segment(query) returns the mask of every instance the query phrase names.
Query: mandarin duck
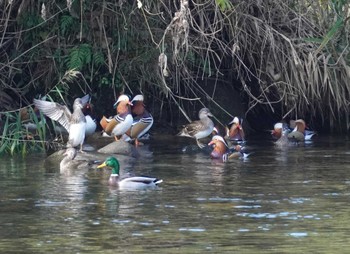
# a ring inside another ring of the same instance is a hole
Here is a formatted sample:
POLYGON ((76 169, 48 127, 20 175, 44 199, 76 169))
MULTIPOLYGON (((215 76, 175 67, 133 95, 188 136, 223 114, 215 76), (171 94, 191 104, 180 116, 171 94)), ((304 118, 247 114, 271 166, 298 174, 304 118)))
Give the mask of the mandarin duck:
POLYGON ((208 117, 213 117, 213 116, 208 108, 202 108, 199 112, 199 120, 194 121, 188 124, 183 126, 182 130, 176 135, 180 136, 184 136, 189 137, 196 139, 197 144, 201 149, 205 146, 199 142, 199 139, 205 138, 211 134, 214 128, 214 124, 212 120, 208 117))
POLYGON ((120 165, 118 160, 114 157, 108 157, 103 163, 97 166, 97 168, 101 168, 106 167, 111 168, 112 172, 109 178, 108 183, 110 186, 116 186, 120 188, 118 189, 130 189, 132 190, 137 189, 141 189, 154 188, 158 186, 158 184, 163 182, 163 180, 155 178, 142 176, 137 176, 129 177, 122 179, 119 178, 120 165))
POLYGON ((231 126, 225 130, 227 130, 226 134, 229 140, 232 141, 243 141, 245 140, 245 136, 244 131, 242 125, 242 119, 241 121, 238 117, 234 117, 232 121, 227 125, 231 126))
POLYGON ((114 105, 117 109, 117 116, 116 114, 113 118, 107 119, 104 115, 100 122, 101 125, 104 131, 107 135, 114 135, 116 141, 131 128, 133 121, 133 119, 130 108, 133 104, 130 101, 128 96, 126 95, 120 95, 117 101, 114 105))
POLYGON ((53 120, 58 122, 65 128, 69 135, 67 145, 70 147, 75 147, 79 145, 81 153, 85 137, 86 125, 86 120, 82 110, 85 105, 89 101, 90 95, 85 95, 84 97, 75 99, 73 105, 73 113, 69 110, 67 106, 61 105, 55 102, 51 102, 47 101, 34 99, 34 104, 43 114, 47 116, 53 120))
POLYGON ((210 158, 213 159, 221 159, 226 162, 227 154, 230 152, 227 144, 223 137, 222 137, 218 135, 214 135, 212 138, 212 139, 208 144, 208 146, 213 146, 213 149, 211 153, 210 154, 210 158))
POLYGON ((233 146, 232 148, 229 148, 224 138, 218 135, 214 135, 216 136, 213 136, 211 141, 207 144, 210 146, 211 145, 214 147, 212 153, 211 151, 210 157, 213 159, 222 159, 223 163, 233 158, 247 158, 250 154, 251 153, 246 153, 245 148, 240 145, 233 146))
POLYGON ((144 96, 140 94, 141 95, 137 95, 132 99, 131 103, 133 104, 131 110, 133 117, 133 122, 131 128, 125 133, 123 137, 125 141, 134 140, 135 140, 135 144, 136 146, 140 145, 139 140, 143 135, 147 133, 152 126, 154 121, 152 115, 145 109, 144 100, 144 96))
POLYGON ((312 131, 306 130, 306 124, 304 120, 302 119, 298 119, 291 123, 291 127, 293 127, 293 125, 295 125, 294 129, 288 134, 288 138, 293 141, 300 142, 302 142, 306 140, 311 140, 311 139, 316 133, 312 131))

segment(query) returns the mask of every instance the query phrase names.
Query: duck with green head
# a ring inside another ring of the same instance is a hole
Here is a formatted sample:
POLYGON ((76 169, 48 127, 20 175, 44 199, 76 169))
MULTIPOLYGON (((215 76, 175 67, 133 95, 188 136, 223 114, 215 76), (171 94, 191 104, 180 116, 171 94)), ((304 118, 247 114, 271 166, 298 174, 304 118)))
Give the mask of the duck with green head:
POLYGON ((112 170, 112 174, 110 176, 108 183, 112 186, 117 186, 121 189, 137 189, 154 188, 158 186, 158 184, 162 182, 163 180, 155 178, 142 176, 128 177, 123 179, 119 179, 119 175, 120 167, 119 161, 114 157, 111 156, 106 159, 103 163, 96 167, 99 168, 107 167, 112 170))

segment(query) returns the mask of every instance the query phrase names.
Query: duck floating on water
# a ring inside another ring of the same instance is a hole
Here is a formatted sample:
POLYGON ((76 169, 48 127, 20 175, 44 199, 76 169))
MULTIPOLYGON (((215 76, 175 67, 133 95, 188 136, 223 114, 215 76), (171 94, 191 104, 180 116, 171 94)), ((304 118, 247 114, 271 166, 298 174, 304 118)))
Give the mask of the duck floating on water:
POLYGON ((209 146, 213 146, 213 149, 210 155, 211 159, 222 159, 223 163, 233 158, 247 158, 250 154, 245 152, 242 146, 238 145, 234 146, 235 147, 230 148, 227 143, 223 137, 219 135, 212 136, 212 140, 208 143, 209 146))
POLYGON ((316 132, 309 130, 306 129, 306 125, 304 120, 303 119, 299 119, 297 120, 291 120, 290 122, 290 126, 289 126, 285 123, 279 122, 274 125, 274 129, 271 131, 271 135, 276 139, 278 139, 282 138, 283 134, 291 141, 298 142, 302 142, 311 140, 312 138, 316 133, 316 132))
POLYGON ((139 176, 129 177, 122 179, 119 178, 120 165, 118 160, 115 157, 111 156, 106 159, 103 163, 97 166, 97 168, 101 168, 106 167, 110 168, 112 170, 112 174, 110 176, 108 183, 111 186, 116 186, 120 188, 118 189, 130 189, 132 190, 137 189, 135 190, 141 189, 154 188, 158 186, 161 182, 162 184, 163 180, 151 177, 139 176))
POLYGON ((149 131, 153 124, 154 120, 153 121, 153 117, 146 109, 144 103, 144 96, 140 94, 134 97, 131 102, 133 105, 131 109, 133 117, 133 122, 131 128, 123 135, 123 139, 126 141, 135 140, 135 145, 137 146, 140 144, 139 139, 143 136, 149 131))
POLYGON ((63 153, 64 157, 61 161, 60 164, 60 173, 63 174, 71 173, 71 171, 73 171, 77 169, 86 169, 89 167, 89 163, 87 161, 81 160, 76 160, 77 151, 75 148, 69 147, 71 148, 67 148, 64 154, 63 153))
POLYGON ((108 136, 110 135, 114 135, 116 141, 118 141, 122 135, 126 133, 131 127, 133 123, 133 119, 130 108, 133 104, 130 101, 129 97, 126 95, 120 95, 117 101, 114 105, 117 109, 117 116, 116 114, 113 118, 107 119, 104 115, 100 122, 101 125, 104 131, 108 136))
POLYGON ((199 139, 205 138, 211 134, 214 128, 214 124, 212 120, 208 117, 214 117, 208 108, 202 108, 199 112, 199 120, 194 121, 188 124, 183 126, 182 130, 176 135, 180 136, 184 136, 189 137, 196 139, 197 144, 201 149, 205 146, 199 142, 199 139))
POLYGON ((227 132, 226 134, 229 140, 232 141, 244 141, 245 139, 245 134, 242 125, 242 118, 241 121, 238 117, 234 117, 232 121, 228 124, 231 127, 227 128, 227 132))
POLYGON ((82 111, 83 107, 86 105, 90 98, 90 95, 85 95, 84 97, 75 99, 73 105, 73 113, 69 110, 67 106, 61 105, 55 102, 51 102, 47 101, 34 99, 34 104, 42 113, 50 118, 55 121, 59 122, 67 131, 69 135, 67 145, 70 147, 75 147, 80 145, 80 151, 82 151, 84 141, 85 137, 86 125, 86 119, 82 111))

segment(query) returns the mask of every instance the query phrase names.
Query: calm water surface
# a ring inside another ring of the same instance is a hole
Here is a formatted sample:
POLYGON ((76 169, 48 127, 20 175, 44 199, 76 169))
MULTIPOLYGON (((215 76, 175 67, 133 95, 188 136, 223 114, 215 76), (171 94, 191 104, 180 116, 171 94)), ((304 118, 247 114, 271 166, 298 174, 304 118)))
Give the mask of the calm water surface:
POLYGON ((106 184, 109 175, 108 171, 94 170, 78 171, 69 176, 60 175, 57 165, 49 166, 44 163, 46 157, 41 155, 31 156, 25 159, 4 157, 0 158, 0 253, 7 253, 350 253, 350 141, 345 138, 316 137, 313 143, 281 150, 268 141, 247 142, 248 147, 255 152, 245 160, 233 160, 225 164, 210 160, 207 154, 201 152, 183 153, 182 148, 191 140, 168 137, 156 139, 142 149, 149 149, 153 154, 151 158, 137 160, 124 170, 145 175, 156 176, 165 180, 159 189, 140 192, 123 192, 109 188, 106 184))

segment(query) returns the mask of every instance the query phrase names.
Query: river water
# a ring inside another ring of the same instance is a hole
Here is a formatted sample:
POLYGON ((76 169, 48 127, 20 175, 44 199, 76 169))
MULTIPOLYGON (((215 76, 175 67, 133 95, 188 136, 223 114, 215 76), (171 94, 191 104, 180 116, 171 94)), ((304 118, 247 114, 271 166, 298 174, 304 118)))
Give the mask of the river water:
POLYGON ((165 136, 153 140, 141 149, 148 149, 153 155, 148 158, 140 158, 128 169, 138 175, 156 176, 165 180, 158 189, 134 192, 112 189, 106 185, 109 172, 95 169, 78 171, 69 176, 59 174, 58 165, 47 166, 44 155, 31 155, 26 158, 0 157, 0 253, 7 253, 350 253, 350 139, 331 137, 316 137, 312 143, 280 149, 270 141, 263 140, 247 143, 248 148, 253 152, 247 159, 232 160, 227 163, 212 161, 206 153, 193 151, 184 153, 183 148, 193 140, 165 136))

